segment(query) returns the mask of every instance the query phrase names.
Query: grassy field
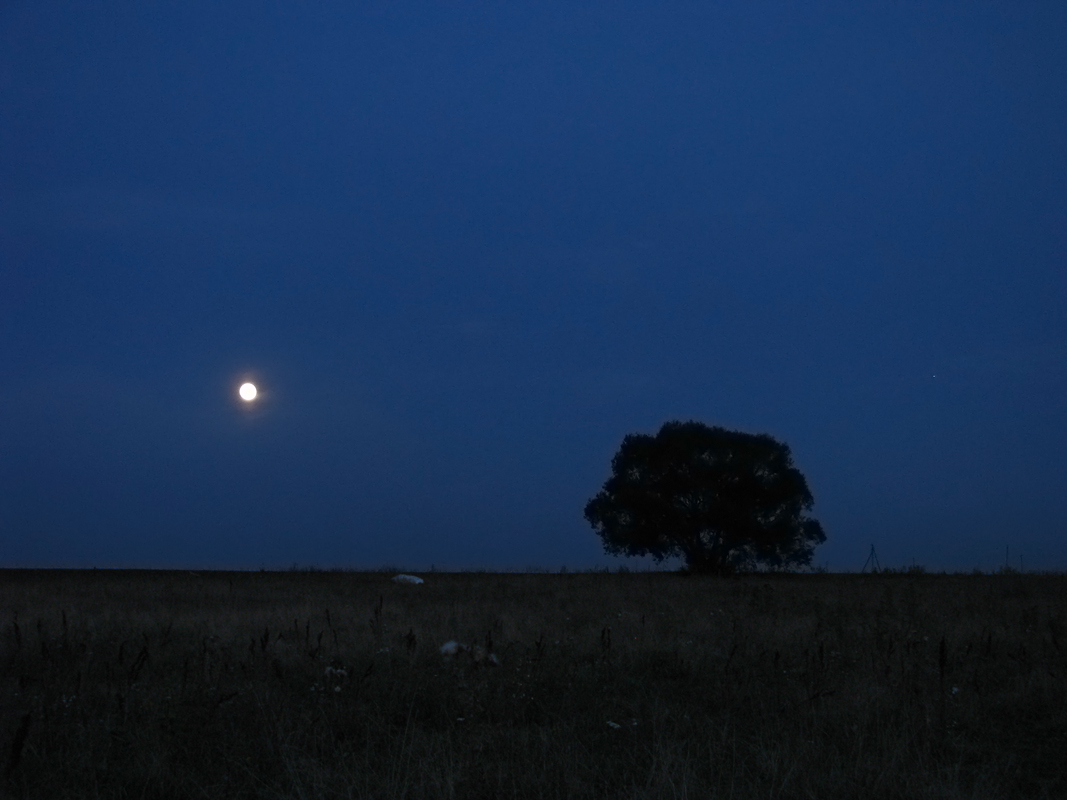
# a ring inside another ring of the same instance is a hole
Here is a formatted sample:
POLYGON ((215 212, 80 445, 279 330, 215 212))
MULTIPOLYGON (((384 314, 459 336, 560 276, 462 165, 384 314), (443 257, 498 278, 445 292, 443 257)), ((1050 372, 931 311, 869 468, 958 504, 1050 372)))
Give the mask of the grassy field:
POLYGON ((1060 575, 804 575, 703 578, 664 573, 598 574, 424 573, 424 586, 395 585, 385 573, 228 572, 0 571, 0 793, 18 798, 564 798, 1067 798, 1067 577, 1060 575), (497 655, 498 665, 484 662, 475 650, 446 659, 440 645, 453 639, 497 655))

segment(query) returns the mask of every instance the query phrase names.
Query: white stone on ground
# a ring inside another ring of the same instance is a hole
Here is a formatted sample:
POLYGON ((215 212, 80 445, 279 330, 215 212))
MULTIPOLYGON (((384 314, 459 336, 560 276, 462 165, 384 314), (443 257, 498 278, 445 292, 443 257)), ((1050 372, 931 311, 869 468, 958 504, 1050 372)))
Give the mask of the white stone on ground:
POLYGON ((470 652, 472 661, 476 665, 484 665, 498 666, 500 662, 495 654, 487 652, 483 647, 476 645, 472 648, 471 646, 451 640, 442 645, 440 649, 441 654, 447 657, 451 657, 470 652))

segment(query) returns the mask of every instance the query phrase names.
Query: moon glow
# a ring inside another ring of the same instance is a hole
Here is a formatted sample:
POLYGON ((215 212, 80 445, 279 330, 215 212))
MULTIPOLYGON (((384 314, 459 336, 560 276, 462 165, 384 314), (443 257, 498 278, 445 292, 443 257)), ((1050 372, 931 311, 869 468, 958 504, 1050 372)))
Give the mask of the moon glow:
POLYGON ((242 399, 247 402, 250 402, 255 399, 258 393, 254 384, 250 383, 243 383, 239 389, 239 394, 242 399))

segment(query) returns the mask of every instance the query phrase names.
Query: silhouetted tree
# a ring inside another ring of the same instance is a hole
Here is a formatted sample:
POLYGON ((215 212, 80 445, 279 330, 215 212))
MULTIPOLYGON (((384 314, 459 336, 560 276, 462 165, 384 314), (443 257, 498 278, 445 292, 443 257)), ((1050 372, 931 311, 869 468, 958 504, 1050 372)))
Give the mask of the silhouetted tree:
POLYGON ((612 462, 612 474, 600 492, 586 505, 584 515, 602 539, 607 553, 652 556, 658 561, 671 556, 683 556, 690 571, 722 573, 754 568, 758 563, 775 570, 810 565, 814 548, 826 540, 821 524, 803 514, 814 504, 804 476, 793 466, 789 447, 766 434, 755 435, 692 422, 671 421, 664 424, 656 436, 627 434, 612 462))

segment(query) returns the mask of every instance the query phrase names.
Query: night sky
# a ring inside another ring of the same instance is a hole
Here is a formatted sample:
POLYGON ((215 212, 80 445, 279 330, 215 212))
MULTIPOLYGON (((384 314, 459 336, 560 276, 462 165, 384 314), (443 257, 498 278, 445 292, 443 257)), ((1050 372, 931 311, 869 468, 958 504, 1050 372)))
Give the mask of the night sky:
POLYGON ((770 3, 753 2, 183 3, 4 3, 0 13, 0 566, 219 567, 585 568, 630 563, 606 557, 581 511, 605 481, 622 438, 676 418, 771 435, 789 444, 828 537, 813 563, 858 572, 874 543, 883 565, 965 570, 1022 564, 1027 569, 1067 569, 1067 6, 1060 2, 770 3), (251 410, 236 395, 246 378, 263 392, 251 410))

